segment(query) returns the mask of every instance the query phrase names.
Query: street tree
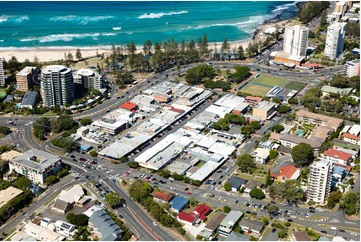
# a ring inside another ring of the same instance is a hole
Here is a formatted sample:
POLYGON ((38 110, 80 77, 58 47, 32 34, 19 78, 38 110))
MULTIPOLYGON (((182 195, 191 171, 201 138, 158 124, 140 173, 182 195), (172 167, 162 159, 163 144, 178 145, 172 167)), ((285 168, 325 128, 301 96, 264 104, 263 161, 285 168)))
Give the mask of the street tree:
POLYGON ((225 182, 224 188, 226 191, 230 191, 232 188, 231 184, 227 182, 226 184, 225 182))
POLYGON ((228 206, 224 206, 223 209, 224 214, 225 213, 229 213, 231 210, 232 209, 228 206))
POLYGON ((105 195, 105 201, 113 208, 114 208, 120 205, 121 201, 121 197, 116 193, 115 192, 111 192, 105 195))
POLYGON ((280 124, 278 124, 274 125, 271 129, 273 131, 279 133, 283 131, 284 130, 284 126, 280 124))
POLYGON ((238 165, 240 170, 243 172, 249 173, 253 173, 256 169, 257 168, 256 164, 255 164, 252 156, 248 154, 244 154, 240 156, 239 156, 237 160, 237 165, 238 165))
POLYGON ((344 210, 347 215, 353 215, 359 213, 360 207, 359 202, 360 204, 360 192, 348 192, 344 197, 342 200, 340 206, 345 209, 344 210))
POLYGON ((335 207, 338 202, 339 204, 339 202, 342 197, 342 193, 338 190, 336 191, 330 192, 328 198, 327 207, 331 209, 335 207))
POLYGON ((250 195, 253 199, 254 198, 258 200, 261 200, 265 198, 265 195, 262 190, 258 188, 255 188, 250 191, 250 195))
POLYGON ((83 118, 80 120, 80 124, 83 126, 84 126, 88 125, 92 123, 92 120, 89 118, 83 118))

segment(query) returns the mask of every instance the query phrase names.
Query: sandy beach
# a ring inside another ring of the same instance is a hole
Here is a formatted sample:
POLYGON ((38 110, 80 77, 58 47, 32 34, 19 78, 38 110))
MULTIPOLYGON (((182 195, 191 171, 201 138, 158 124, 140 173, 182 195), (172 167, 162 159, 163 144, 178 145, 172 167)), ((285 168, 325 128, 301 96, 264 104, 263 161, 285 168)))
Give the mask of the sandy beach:
MULTIPOLYGON (((65 53, 72 53, 75 58, 77 47, 63 47, 59 48, 55 47, 43 47, 41 48, 17 48, 11 49, 7 48, 1 49, 0 47, 0 56, 8 60, 13 56, 14 56, 21 62, 27 59, 33 61, 37 57, 40 62, 44 62, 65 59, 65 53)), ((263 31, 268 28, 277 26, 282 28, 292 20, 284 20, 282 21, 277 21, 260 25, 256 30, 256 33, 253 40, 251 38, 243 40, 230 42, 231 49, 236 48, 241 44, 245 50, 250 42, 262 40, 267 37, 263 35, 263 31)), ((83 58, 94 56, 98 53, 100 54, 111 51, 111 46, 106 46, 98 47, 80 47, 81 52, 83 58)), ((209 48, 213 50, 216 44, 217 48, 221 48, 222 42, 216 42, 218 43, 209 43, 209 48)), ((137 46, 137 51, 142 51, 142 46, 137 46)))

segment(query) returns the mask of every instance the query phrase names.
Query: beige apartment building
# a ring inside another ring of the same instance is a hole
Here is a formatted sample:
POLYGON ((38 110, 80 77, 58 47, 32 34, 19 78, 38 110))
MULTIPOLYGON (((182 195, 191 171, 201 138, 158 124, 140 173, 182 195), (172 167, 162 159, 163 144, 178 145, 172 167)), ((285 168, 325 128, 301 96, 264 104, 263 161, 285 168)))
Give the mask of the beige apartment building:
POLYGON ((36 67, 26 66, 26 67, 16 74, 17 90, 25 92, 32 88, 35 84, 39 84, 38 79, 38 68, 36 67))

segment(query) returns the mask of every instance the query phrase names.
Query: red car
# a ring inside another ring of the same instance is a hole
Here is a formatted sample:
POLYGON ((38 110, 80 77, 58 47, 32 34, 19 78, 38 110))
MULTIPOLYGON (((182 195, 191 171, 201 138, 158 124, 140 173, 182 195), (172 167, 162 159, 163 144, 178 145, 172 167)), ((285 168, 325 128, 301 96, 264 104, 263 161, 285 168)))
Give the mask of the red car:
POLYGON ((191 195, 193 193, 189 191, 190 192, 188 192, 185 194, 191 195))

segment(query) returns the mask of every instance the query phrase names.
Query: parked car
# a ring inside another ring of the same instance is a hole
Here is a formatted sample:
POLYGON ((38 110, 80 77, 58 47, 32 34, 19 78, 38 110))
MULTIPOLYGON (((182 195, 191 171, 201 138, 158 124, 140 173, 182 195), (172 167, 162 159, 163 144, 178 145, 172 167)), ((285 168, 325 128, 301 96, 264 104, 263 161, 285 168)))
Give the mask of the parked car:
POLYGON ((324 234, 327 234, 327 231, 323 230, 319 231, 324 234))

